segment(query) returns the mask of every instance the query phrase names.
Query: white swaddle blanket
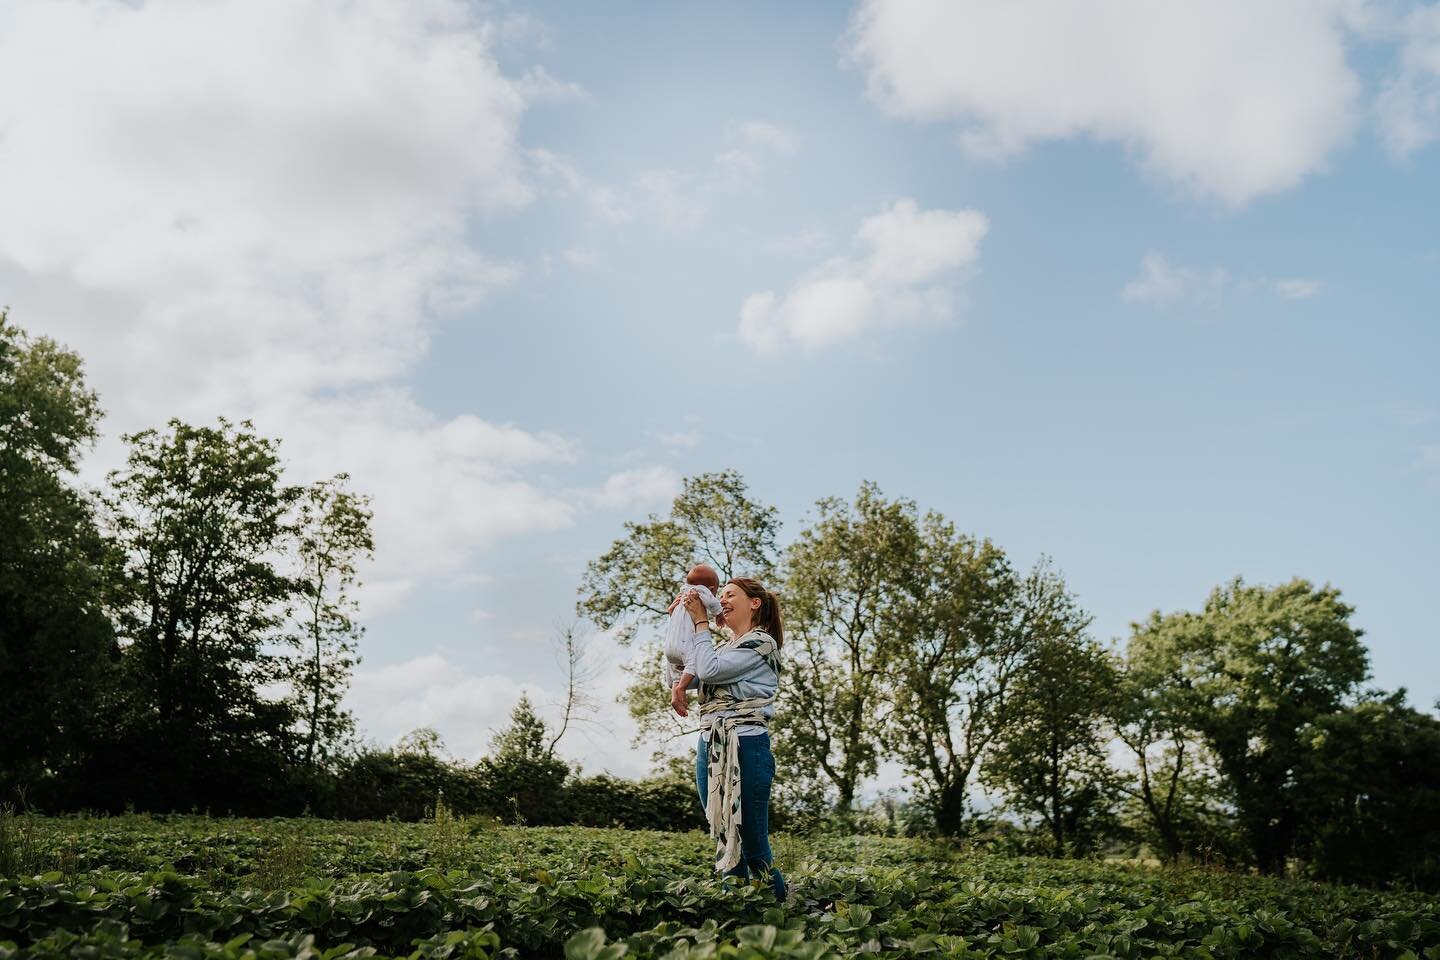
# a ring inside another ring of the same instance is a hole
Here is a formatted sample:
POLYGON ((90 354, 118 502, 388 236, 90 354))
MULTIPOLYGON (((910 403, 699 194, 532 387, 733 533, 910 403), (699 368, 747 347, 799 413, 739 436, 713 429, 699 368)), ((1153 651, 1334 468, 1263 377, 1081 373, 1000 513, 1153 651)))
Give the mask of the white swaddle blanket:
MULTIPOLYGON (((684 672, 693 673, 693 637, 695 632, 692 617, 682 602, 671 612, 664 637, 663 678, 667 693, 684 672)), ((721 608, 720 603, 709 589, 702 585, 686 584, 682 589, 682 597, 691 592, 699 596, 710 618, 718 615, 721 608)))

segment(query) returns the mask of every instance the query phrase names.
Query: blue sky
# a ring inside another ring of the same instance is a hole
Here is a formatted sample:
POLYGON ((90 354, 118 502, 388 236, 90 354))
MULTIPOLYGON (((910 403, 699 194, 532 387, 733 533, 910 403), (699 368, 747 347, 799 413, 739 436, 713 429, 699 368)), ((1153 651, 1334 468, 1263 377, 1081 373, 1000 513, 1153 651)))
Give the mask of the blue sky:
MULTIPOLYGON (((470 5, 433 0, 418 4, 16 4, 0 22, 0 227, 0 295, 17 321, 84 351, 110 417, 89 478, 119 457, 118 433, 169 417, 247 416, 280 437, 297 478, 346 468, 375 498, 380 552, 367 576, 367 635, 353 704, 367 733, 381 741, 432 723, 458 755, 474 756, 524 688, 545 701, 560 684, 549 638, 570 617, 581 569, 633 520, 665 507, 681 476, 733 466, 796 534, 811 503, 872 481, 999 543, 1022 565, 1051 555, 1107 640, 1153 609, 1192 609, 1232 575, 1267 584, 1299 576, 1340 586, 1370 642, 1377 685, 1406 685, 1422 707, 1440 698, 1435 616, 1440 505, 1440 229, 1440 6, 1371 3, 1027 4, 470 5), (23 101, 6 70, 46 81, 23 101)), ((589 766, 639 773, 650 753, 623 743, 625 720, 607 707, 601 728, 570 747, 589 766)), ((595 650, 613 664, 623 655, 601 636, 595 650)))

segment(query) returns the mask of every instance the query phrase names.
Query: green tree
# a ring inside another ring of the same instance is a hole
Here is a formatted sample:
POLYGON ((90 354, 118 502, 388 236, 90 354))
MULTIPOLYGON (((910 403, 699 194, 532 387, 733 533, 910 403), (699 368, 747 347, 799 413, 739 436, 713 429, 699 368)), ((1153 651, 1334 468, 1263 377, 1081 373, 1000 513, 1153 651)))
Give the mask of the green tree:
POLYGON ((378 820, 392 818, 414 821, 435 817, 441 799, 447 809, 466 815, 486 811, 476 769, 450 761, 439 733, 432 728, 422 727, 407 733, 391 750, 367 746, 336 758, 333 767, 333 781, 326 777, 323 782, 334 785, 315 798, 315 811, 330 818, 378 820))
POLYGON ((3 679, 4 735, 0 737, 0 797, 35 784, 49 772, 73 763, 85 751, 101 694, 110 673, 115 647, 103 600, 105 545, 96 527, 92 501, 73 484, 79 457, 93 442, 100 413, 97 396, 85 385, 81 358, 48 339, 28 337, 0 310, 0 675, 3 679))
POLYGON ((578 613, 605 630, 614 630, 621 644, 629 647, 642 632, 643 656, 626 667, 634 680, 622 698, 639 725, 642 737, 654 733, 677 735, 687 728, 671 711, 659 683, 659 631, 667 618, 667 609, 690 566, 702 560, 714 566, 723 582, 736 575, 748 575, 772 583, 777 555, 776 536, 779 528, 778 511, 752 498, 740 473, 729 470, 686 479, 667 516, 624 524, 625 533, 605 553, 588 564, 579 587, 578 613))
POLYGON ((1317 588, 1301 578, 1276 587, 1250 586, 1237 579, 1211 593, 1200 615, 1176 614, 1165 626, 1174 630, 1183 650, 1182 677, 1190 692, 1190 726, 1201 734, 1216 757, 1236 805, 1241 826, 1258 868, 1267 873, 1282 873, 1300 827, 1296 773, 1308 749, 1302 730, 1319 719, 1340 710, 1368 675, 1368 655, 1361 641, 1361 631, 1349 623, 1353 609, 1341 601, 1339 591, 1329 586, 1317 588))
POLYGON ((888 748, 913 776, 920 799, 934 814, 937 829, 944 835, 957 836, 963 829, 968 793, 980 759, 1005 726, 1008 689, 1028 653, 1029 643, 1022 592, 1027 582, 1016 575, 1002 551, 992 543, 956 533, 954 525, 932 512, 922 522, 921 573, 903 602, 902 625, 886 674, 892 706, 887 732, 888 748))
POLYGON ((1300 732, 1307 749, 1295 775, 1300 825, 1298 847, 1320 879, 1376 886, 1398 881, 1415 888, 1440 891, 1440 718, 1406 706, 1404 690, 1386 695, 1372 695, 1355 704, 1319 717, 1300 732))
POLYGON ((1008 719, 1000 728, 981 768, 985 783, 1004 792, 1013 810, 1038 818, 1050 834, 1054 855, 1092 851, 1103 837, 1103 830, 1113 822, 1116 794, 1113 776, 1107 761, 1108 716, 1116 687, 1117 669, 1110 655, 1085 634, 1091 621, 1055 571, 1042 564, 1031 577, 1029 589, 1031 648, 1009 691, 1008 719))
POLYGON ((373 555, 372 518, 368 499, 344 489, 349 476, 342 474, 306 488, 298 499, 295 526, 295 546, 300 572, 295 582, 299 595, 298 625, 305 653, 294 660, 290 680, 304 731, 303 761, 308 766, 325 759, 355 731, 353 717, 341 706, 351 673, 359 661, 356 651, 363 629, 358 622, 354 591, 358 586, 356 563, 373 555))
POLYGON ((490 754, 477 763, 477 774, 487 806, 502 818, 536 825, 566 822, 564 784, 570 772, 568 765, 553 753, 553 741, 547 725, 535 712, 528 695, 522 695, 511 714, 509 725, 496 734, 492 741, 490 754))
POLYGON ((1116 737, 1128 750, 1133 765, 1116 781, 1134 808, 1141 833, 1169 864, 1178 862, 1183 855, 1225 847, 1223 825, 1228 818, 1222 807, 1222 787, 1215 774, 1213 756, 1191 724, 1190 686, 1182 671, 1183 648, 1173 626, 1176 620, 1154 613, 1146 622, 1133 624, 1115 694, 1111 702, 1111 719, 1116 737))
POLYGON ((117 750, 115 759, 128 765, 130 797, 143 805, 243 807, 274 788, 267 783, 296 751, 294 701, 270 696, 267 691, 288 679, 287 649, 295 640, 285 629, 295 584, 279 570, 288 537, 287 517, 302 492, 282 483, 276 443, 255 434, 249 424, 196 427, 172 420, 166 433, 149 430, 126 437, 131 447, 126 468, 112 473, 107 503, 109 523, 124 556, 115 614, 124 649, 125 712, 120 721, 133 755, 117 750))
POLYGON ((817 518, 786 551, 783 597, 786 628, 784 710, 778 715, 777 760, 791 771, 819 771, 836 793, 836 810, 849 812, 861 779, 875 774, 891 701, 883 681, 884 661, 901 628, 902 598, 913 591, 919 573, 920 534, 915 505, 908 501, 886 501, 873 483, 862 484, 853 505, 834 497, 817 502, 817 518))

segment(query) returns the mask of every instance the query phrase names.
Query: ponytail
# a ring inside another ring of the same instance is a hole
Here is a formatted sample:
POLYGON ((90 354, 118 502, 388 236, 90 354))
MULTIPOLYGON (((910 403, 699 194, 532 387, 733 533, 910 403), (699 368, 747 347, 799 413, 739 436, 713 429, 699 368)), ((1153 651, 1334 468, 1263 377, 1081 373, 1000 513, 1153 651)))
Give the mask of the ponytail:
POLYGON ((767 633, 775 640, 777 648, 783 647, 783 626, 779 600, 777 596, 765 588, 756 580, 746 577, 739 577, 728 581, 738 587, 750 598, 761 600, 760 606, 754 615, 752 626, 767 633))

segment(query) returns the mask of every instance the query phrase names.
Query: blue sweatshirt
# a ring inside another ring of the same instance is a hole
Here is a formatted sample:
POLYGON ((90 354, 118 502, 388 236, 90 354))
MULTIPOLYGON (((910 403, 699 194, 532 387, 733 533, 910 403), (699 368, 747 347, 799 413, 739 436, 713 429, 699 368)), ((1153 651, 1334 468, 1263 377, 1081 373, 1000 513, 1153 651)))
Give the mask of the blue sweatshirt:
MULTIPOLYGON (((738 643, 718 649, 707 626, 696 630, 692 643, 694 671, 697 681, 704 684, 724 687, 728 695, 738 700, 769 698, 777 693, 779 682, 778 673, 754 650, 739 646, 750 636, 769 636, 758 630, 753 630, 741 637, 738 643)), ((766 732, 765 728, 756 726, 742 726, 737 728, 739 735, 758 735, 766 732)), ((775 711, 773 703, 762 708, 760 712, 767 718, 773 718, 775 711)), ((734 710, 721 710, 709 715, 713 718, 736 715, 734 710)), ((701 735, 708 739, 708 730, 701 735)))

